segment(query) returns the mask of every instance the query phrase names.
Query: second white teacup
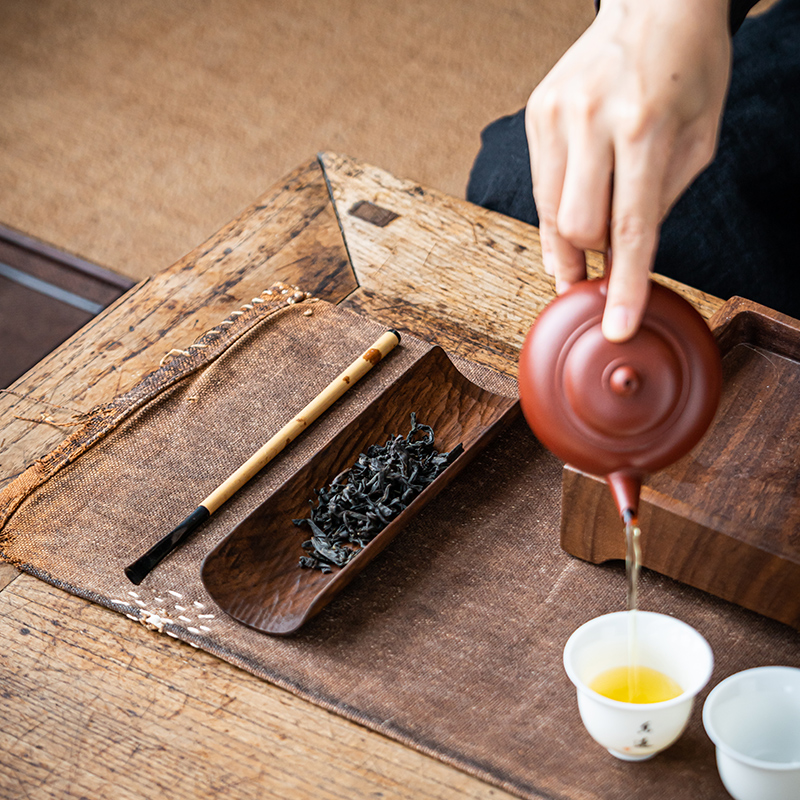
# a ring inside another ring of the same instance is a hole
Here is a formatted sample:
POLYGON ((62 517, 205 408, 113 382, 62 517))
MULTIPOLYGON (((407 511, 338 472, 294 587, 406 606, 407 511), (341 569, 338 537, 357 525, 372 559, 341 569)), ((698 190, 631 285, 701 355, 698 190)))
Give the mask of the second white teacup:
POLYGON ((657 613, 637 611, 613 613, 593 619, 576 630, 569 639, 564 649, 564 664, 567 674, 577 690, 579 712, 589 734, 617 758, 634 761, 647 759, 668 747, 678 739, 687 725, 695 697, 709 681, 713 667, 713 656, 709 644, 695 629, 678 619, 657 613), (602 672, 630 664, 630 612, 635 614, 637 651, 636 658, 639 666, 655 669, 677 682, 682 691, 675 698, 655 703, 632 703, 609 699, 589 687, 602 672))
POLYGON ((767 666, 742 671, 727 678, 712 690, 704 704, 703 719, 706 730, 716 747, 717 764, 722 781, 729 793, 737 800, 798 800, 800 796, 800 669, 782 666, 767 666))

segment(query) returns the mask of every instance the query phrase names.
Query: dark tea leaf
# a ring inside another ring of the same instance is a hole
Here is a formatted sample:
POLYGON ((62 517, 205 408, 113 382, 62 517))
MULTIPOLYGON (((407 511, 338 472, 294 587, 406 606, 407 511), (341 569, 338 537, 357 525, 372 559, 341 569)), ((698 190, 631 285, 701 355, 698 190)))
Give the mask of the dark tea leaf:
POLYGON ((411 413, 411 432, 406 436, 392 436, 383 446, 373 445, 360 454, 355 464, 335 477, 328 486, 315 490, 317 505, 312 504, 309 518, 292 520, 295 525, 308 527, 312 537, 301 545, 306 553, 299 560, 299 566, 329 572, 333 566, 343 567, 397 516, 462 453, 461 443, 446 454, 435 450, 433 428, 417 422, 416 414, 411 413))

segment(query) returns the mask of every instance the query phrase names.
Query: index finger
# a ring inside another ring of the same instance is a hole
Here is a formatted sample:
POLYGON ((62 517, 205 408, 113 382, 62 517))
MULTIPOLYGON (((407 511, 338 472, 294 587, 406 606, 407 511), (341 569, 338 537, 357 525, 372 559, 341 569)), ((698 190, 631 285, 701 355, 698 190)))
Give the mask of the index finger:
POLYGON ((635 147, 618 151, 616 156, 610 230, 610 240, 613 260, 602 326, 604 336, 611 341, 620 342, 631 338, 639 328, 649 296, 650 276, 657 248, 661 219, 661 190, 663 183, 663 158, 651 158, 651 148, 635 147))

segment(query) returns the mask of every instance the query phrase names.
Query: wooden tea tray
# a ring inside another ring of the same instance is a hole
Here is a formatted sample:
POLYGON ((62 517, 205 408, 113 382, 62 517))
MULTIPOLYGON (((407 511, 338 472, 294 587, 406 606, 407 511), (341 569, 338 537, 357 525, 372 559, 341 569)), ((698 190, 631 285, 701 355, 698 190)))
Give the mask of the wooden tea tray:
MULTIPOLYGON (((722 351, 724 382, 721 403, 714 422, 700 444, 689 455, 647 480, 641 492, 640 515, 643 566, 800 629, 800 380, 800 322, 740 298, 732 298, 709 322, 722 351)), ((561 543, 566 552, 593 563, 625 558, 625 539, 619 517, 605 482, 566 466, 563 473, 561 543)))
POLYGON ((501 396, 480 388, 461 374, 441 347, 434 347, 342 430, 327 447, 318 452, 282 486, 235 527, 204 560, 201 580, 218 605, 236 620, 265 633, 289 635, 326 606, 374 557, 378 555, 419 511, 456 477, 483 448, 519 414, 517 398, 501 396), (370 445, 383 445, 390 436, 408 434, 411 414, 415 413, 419 422, 434 428, 436 449, 445 453, 462 444, 464 451, 347 565, 328 574, 298 567, 302 542, 310 538, 308 528, 294 525, 292 519, 308 517, 309 501, 316 500, 315 489, 328 485, 339 473, 349 468, 370 445))

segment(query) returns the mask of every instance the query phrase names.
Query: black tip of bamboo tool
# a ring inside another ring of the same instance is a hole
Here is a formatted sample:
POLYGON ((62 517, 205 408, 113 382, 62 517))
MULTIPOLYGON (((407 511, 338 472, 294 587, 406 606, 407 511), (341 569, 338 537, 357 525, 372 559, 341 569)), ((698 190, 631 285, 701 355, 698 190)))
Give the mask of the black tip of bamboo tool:
POLYGON ((398 341, 398 345, 401 340, 402 340, 401 337, 400 333, 395 329, 389 329, 389 332, 395 335, 398 341))
POLYGON ((143 555, 124 570, 126 577, 135 585, 139 585, 152 570, 187 537, 201 524, 210 517, 210 512, 202 505, 196 508, 184 521, 159 541, 143 555))

